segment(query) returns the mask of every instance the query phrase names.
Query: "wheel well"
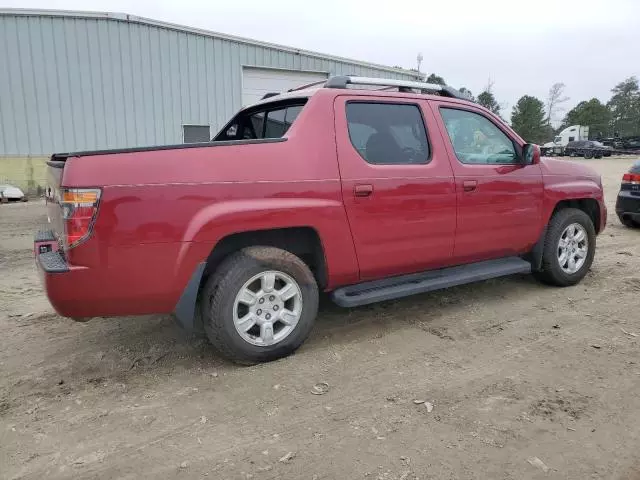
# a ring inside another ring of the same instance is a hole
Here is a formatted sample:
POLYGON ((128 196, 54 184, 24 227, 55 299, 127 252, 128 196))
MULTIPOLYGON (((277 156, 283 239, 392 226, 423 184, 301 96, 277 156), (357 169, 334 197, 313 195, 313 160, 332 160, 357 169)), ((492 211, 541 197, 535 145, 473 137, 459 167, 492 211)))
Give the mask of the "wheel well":
POLYGON ((597 200, 590 198, 585 198, 583 199, 573 199, 560 201, 556 206, 553 213, 554 214, 558 211, 567 208, 575 208, 584 211, 592 220, 596 233, 599 233, 600 229, 600 210, 597 200))
POLYGON ((289 228, 243 232, 229 235, 219 241, 208 256, 203 276, 203 284, 205 278, 209 276, 228 255, 249 246, 270 246, 289 251, 303 260, 310 268, 320 288, 324 288, 327 283, 327 275, 325 258, 321 240, 316 230, 310 227, 295 227, 289 228))

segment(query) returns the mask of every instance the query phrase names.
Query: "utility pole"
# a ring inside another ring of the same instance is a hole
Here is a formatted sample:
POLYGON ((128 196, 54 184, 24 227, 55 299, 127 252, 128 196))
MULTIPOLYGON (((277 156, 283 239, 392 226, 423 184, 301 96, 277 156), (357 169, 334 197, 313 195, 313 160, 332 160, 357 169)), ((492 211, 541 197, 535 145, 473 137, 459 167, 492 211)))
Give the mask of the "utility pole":
POLYGON ((420 68, 423 60, 423 56, 422 53, 418 53, 417 58, 417 71, 420 75, 420 68))

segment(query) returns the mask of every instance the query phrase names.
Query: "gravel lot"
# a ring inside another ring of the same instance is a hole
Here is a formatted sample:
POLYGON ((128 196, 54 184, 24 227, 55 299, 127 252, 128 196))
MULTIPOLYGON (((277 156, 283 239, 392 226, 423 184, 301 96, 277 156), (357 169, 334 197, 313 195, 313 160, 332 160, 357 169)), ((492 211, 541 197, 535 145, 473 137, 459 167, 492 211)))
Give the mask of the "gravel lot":
POLYGON ((579 286, 563 289, 544 287, 528 276, 496 280, 347 311, 325 302, 312 337, 295 355, 274 363, 242 368, 215 357, 204 340, 187 339, 169 316, 98 319, 82 324, 55 315, 39 284, 32 257, 32 234, 46 218, 41 202, 0 206, 0 478, 64 478, 365 479, 519 479, 542 478, 583 479, 640 479, 640 232, 622 228, 613 210, 620 179, 634 159, 622 158, 585 161, 603 174, 609 210, 608 228, 599 238, 594 268, 579 286), (317 382, 327 382, 330 390, 322 396, 310 393, 317 382), (414 399, 433 403, 432 412, 414 399))

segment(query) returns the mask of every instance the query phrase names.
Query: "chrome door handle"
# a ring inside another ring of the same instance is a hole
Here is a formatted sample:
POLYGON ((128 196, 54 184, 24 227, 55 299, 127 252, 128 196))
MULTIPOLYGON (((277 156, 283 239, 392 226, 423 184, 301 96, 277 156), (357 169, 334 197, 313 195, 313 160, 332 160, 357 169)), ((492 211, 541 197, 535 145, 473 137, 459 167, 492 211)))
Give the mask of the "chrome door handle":
POLYGON ((475 180, 464 180, 463 183, 463 190, 466 192, 470 192, 476 190, 477 186, 477 181, 475 180))
POLYGON ((354 186, 354 195, 357 197, 366 197, 370 196, 373 192, 373 185, 369 184, 360 184, 354 186))

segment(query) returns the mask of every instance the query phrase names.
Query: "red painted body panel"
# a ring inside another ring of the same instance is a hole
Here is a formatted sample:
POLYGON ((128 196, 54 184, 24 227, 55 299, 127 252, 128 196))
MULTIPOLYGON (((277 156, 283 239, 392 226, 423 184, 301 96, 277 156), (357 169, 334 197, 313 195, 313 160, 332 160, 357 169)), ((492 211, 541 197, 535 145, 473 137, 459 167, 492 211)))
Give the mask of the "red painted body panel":
MULTIPOLYGON (((526 253, 531 250, 541 234, 544 225, 542 221, 543 180, 540 165, 498 165, 464 164, 459 161, 448 137, 444 123, 439 113, 439 107, 450 107, 453 103, 444 100, 430 103, 444 139, 446 137, 445 147, 453 169, 457 198, 457 227, 455 239, 454 257, 455 263, 466 263, 526 253), (464 184, 470 180, 475 187, 469 191, 465 191, 464 184)), ((522 148, 525 142, 511 132, 501 120, 493 116, 487 116, 522 148)), ((467 105, 464 109, 481 114, 486 114, 483 108, 467 105)))
POLYGON ((342 182, 343 198, 355 244, 362 280, 420 271, 450 264, 452 256, 456 223, 456 199, 452 170, 427 102, 399 97, 394 98, 381 97, 372 92, 367 96, 342 95, 337 97, 335 103, 336 137, 342 182), (428 131, 437 133, 429 135, 432 153, 430 161, 423 165, 375 165, 367 163, 353 146, 349 137, 345 113, 346 102, 357 99, 362 100, 404 102, 417 105, 421 108, 428 131), (370 185, 374 188, 371 196, 359 197, 354 195, 354 188, 358 185, 370 185))
MULTIPOLYGON (((313 95, 282 142, 216 146, 68 157, 59 183, 64 187, 101 187, 103 192, 91 238, 66 252, 68 273, 42 273, 49 300, 64 316, 81 317, 172 312, 192 274, 222 238, 235 233, 289 227, 312 227, 321 239, 327 270, 327 290, 367 280, 529 251, 538 238, 558 201, 570 198, 595 198, 604 210, 602 191, 597 175, 586 168, 545 160, 537 166, 463 166, 455 157, 437 108, 442 97, 384 92, 321 89, 313 95), (364 161, 350 143, 344 112, 345 101, 353 97, 406 102, 420 106, 427 127, 431 151, 430 163, 423 165, 370 165, 364 161), (465 181, 477 181, 476 192, 464 192, 465 181), (370 189, 368 196, 355 196, 354 189, 370 189)), ((446 99, 446 103, 491 114, 469 102, 446 99)), ((502 128, 521 146, 524 142, 501 122, 502 128)))
POLYGON ((569 199, 593 199, 597 201, 600 209, 600 224, 597 228, 598 232, 603 232, 607 219, 607 212, 600 176, 590 168, 574 162, 543 157, 540 164, 545 184, 542 217, 545 225, 551 216, 558 202, 569 199))

